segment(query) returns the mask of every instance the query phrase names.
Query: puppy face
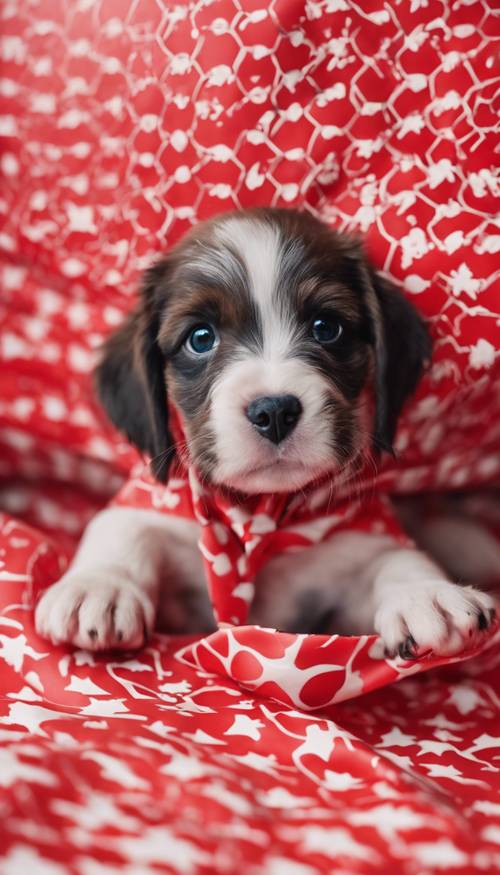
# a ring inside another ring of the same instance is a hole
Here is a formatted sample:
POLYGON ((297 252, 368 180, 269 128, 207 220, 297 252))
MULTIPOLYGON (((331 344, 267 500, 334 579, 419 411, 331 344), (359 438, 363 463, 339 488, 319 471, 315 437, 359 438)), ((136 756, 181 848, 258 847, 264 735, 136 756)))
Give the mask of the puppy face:
POLYGON ((426 332, 417 314, 397 291, 384 287, 366 263, 357 244, 333 232, 307 214, 283 210, 262 209, 219 217, 196 228, 147 274, 139 309, 109 343, 98 371, 98 385, 102 399, 114 422, 141 448, 156 458, 156 472, 161 480, 170 441, 167 429, 167 392, 183 416, 188 455, 207 481, 249 493, 290 491, 346 466, 373 440, 384 447, 391 443, 401 404, 417 382, 428 347, 426 332), (378 399, 374 423, 370 399, 378 399), (390 374, 396 355, 398 373, 390 374))

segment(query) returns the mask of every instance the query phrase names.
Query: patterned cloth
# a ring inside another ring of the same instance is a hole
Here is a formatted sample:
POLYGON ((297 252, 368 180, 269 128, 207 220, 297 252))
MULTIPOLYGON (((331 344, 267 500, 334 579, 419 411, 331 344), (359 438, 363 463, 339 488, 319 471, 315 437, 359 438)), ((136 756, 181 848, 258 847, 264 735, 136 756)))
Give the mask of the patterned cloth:
POLYGON ((225 492, 202 483, 194 468, 188 470, 176 459, 166 487, 156 482, 147 468, 142 464, 113 501, 114 505, 148 509, 197 521, 200 527, 199 547, 203 557, 208 589, 218 626, 242 625, 246 622, 255 591, 255 580, 260 569, 272 558, 282 552, 302 549, 327 540, 341 530, 354 530, 390 536, 407 547, 413 544, 401 528, 388 497, 377 492, 372 478, 356 481, 356 492, 345 484, 340 497, 333 481, 327 479, 322 483, 296 493, 267 494, 250 496, 225 492))
MULTIPOLYGON (((317 708, 342 701, 413 674, 454 660, 437 658, 429 654, 409 665, 400 659, 385 658, 382 643, 373 636, 352 637, 307 635, 293 635, 245 625, 255 592, 256 576, 265 563, 281 552, 304 549, 326 540, 343 530, 389 535, 403 546, 414 546, 397 521, 389 497, 378 492, 372 478, 359 479, 355 495, 346 483, 340 497, 332 496, 332 485, 329 481, 296 494, 245 496, 225 493, 201 484, 193 469, 187 470, 178 460, 171 471, 167 487, 154 481, 147 467, 140 466, 113 501, 113 505, 145 509, 198 521, 200 528, 199 547, 203 557, 207 583, 219 631, 184 648, 180 655, 183 661, 236 680, 245 688, 301 708, 317 708)), ((476 651, 460 653, 459 660, 469 659, 476 651)), ((492 646, 487 637, 482 646, 492 646)))
POLYGON ((94 351, 131 305, 139 272, 193 223, 224 209, 261 204, 305 207, 340 229, 362 233, 374 264, 399 284, 430 321, 435 343, 433 364, 397 431, 398 462, 386 461, 376 480, 381 494, 499 485, 500 404, 497 198, 493 173, 496 117, 494 102, 497 23, 489 0, 365 0, 188 1, 77 0, 67 4, 38 0, 5 0, 1 32, 0 362, 0 628, 0 788, 0 874, 15 875, 30 868, 43 875, 152 875, 157 872, 244 875, 420 875, 494 873, 500 869, 497 743, 500 659, 494 633, 477 659, 423 673, 417 666, 378 659, 376 639, 285 638, 244 626, 199 643, 155 637, 147 649, 125 660, 50 647, 34 633, 31 607, 38 589, 58 577, 85 523, 119 487, 138 458, 103 421, 88 388, 94 351), (277 663, 313 672, 306 685, 275 687, 277 663), (347 676, 350 700, 338 705, 347 676))

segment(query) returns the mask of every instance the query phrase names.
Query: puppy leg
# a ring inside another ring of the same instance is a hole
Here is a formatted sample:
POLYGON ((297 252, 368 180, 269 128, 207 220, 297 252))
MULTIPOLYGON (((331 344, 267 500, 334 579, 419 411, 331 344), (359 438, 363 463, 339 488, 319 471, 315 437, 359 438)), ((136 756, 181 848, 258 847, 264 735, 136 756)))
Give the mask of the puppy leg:
POLYGON ((442 571, 424 554, 416 550, 396 549, 385 552, 374 560, 366 571, 373 582, 374 629, 382 636, 389 653, 411 658, 429 649, 437 654, 448 655, 457 652, 473 642, 476 636, 490 625, 495 613, 494 600, 487 594, 476 590, 469 586, 462 587, 448 581, 442 571))
POLYGON ((394 546, 394 541, 386 536, 377 536, 348 531, 340 533, 328 540, 299 551, 281 553, 266 564, 257 577, 255 599, 250 612, 250 622, 296 632, 317 632, 347 634, 361 634, 373 632, 373 608, 372 599, 373 581, 367 573, 371 562, 384 551, 394 546))
MULTIPOLYGON (((154 627, 159 602, 162 579, 183 575, 183 562, 176 562, 177 554, 184 555, 190 551, 196 556, 196 526, 187 521, 171 518, 154 512, 124 508, 110 508, 99 513, 88 526, 71 566, 61 579, 44 593, 36 607, 35 622, 38 633, 56 643, 66 642, 92 651, 113 648, 126 649, 140 647, 154 627)), ((199 582, 199 577, 193 572, 192 576, 199 582)), ((199 565, 202 580, 201 559, 199 565)))
POLYGON ((330 540, 296 553, 282 554, 269 562, 258 576, 256 598, 251 613, 251 621, 289 631, 340 634, 367 634, 376 631, 381 635, 389 652, 410 656, 429 649, 441 654, 456 652, 472 641, 476 635, 490 624, 494 614, 494 603, 491 597, 470 587, 461 587, 448 581, 442 571, 424 554, 414 549, 401 549, 392 538, 356 532, 343 532, 330 540))

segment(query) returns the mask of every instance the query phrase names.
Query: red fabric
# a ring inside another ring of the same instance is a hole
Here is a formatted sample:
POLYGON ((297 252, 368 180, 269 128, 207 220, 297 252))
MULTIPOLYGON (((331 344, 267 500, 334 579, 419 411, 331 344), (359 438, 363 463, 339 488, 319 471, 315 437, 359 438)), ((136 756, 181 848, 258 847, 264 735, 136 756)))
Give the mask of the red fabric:
POLYGON ((363 488, 357 480, 355 494, 350 484, 336 490, 331 480, 294 494, 283 493, 248 496, 231 494, 202 483, 195 470, 186 470, 182 463, 176 461, 166 488, 155 481, 147 467, 141 466, 113 501, 115 505, 148 509, 197 521, 200 527, 199 546, 203 557, 207 583, 216 620, 219 626, 243 625, 246 621, 255 590, 254 581, 262 566, 280 552, 308 547, 330 538, 338 531, 347 529, 388 535, 408 547, 412 543, 402 530, 387 496, 376 492, 372 478, 366 480, 363 488))
MULTIPOLYGON (((398 524, 388 497, 377 492, 372 476, 357 480, 355 494, 349 482, 332 493, 332 483, 328 481, 296 494, 248 496, 229 494, 202 484, 193 469, 187 471, 181 462, 175 462, 167 487, 156 482, 144 466, 140 466, 113 501, 115 505, 136 507, 196 520, 200 526, 199 546, 203 557, 208 587, 219 631, 188 646, 178 654, 184 662, 238 681, 243 687, 286 704, 307 709, 320 708, 352 698, 415 673, 455 661, 428 655, 408 665, 403 659, 384 658, 383 643, 374 636, 353 637, 304 635, 294 635, 245 626, 255 591, 255 578, 263 564, 282 551, 306 548, 329 538, 343 529, 389 535, 406 547, 413 544, 398 524)), ((495 639, 487 637, 480 647, 460 654, 458 660, 468 659, 495 639)))
MULTIPOLYGON (((53 875, 142 875, 157 872, 311 875, 319 872, 417 875, 498 871, 498 651, 493 636, 481 656, 458 665, 427 671, 339 705, 339 677, 350 676, 349 696, 387 683, 390 664, 377 657, 373 638, 293 641, 295 665, 304 673, 328 654, 328 679, 313 677, 300 702, 271 682, 260 683, 259 668, 283 657, 284 638, 242 627, 200 644, 156 637, 149 648, 127 660, 49 647, 34 633, 31 608, 35 591, 57 578, 85 522, 117 489, 137 457, 108 427, 90 397, 89 374, 95 349, 128 309, 139 271, 195 221, 232 206, 268 204, 305 206, 338 227, 363 233, 374 264, 394 278, 430 320, 435 342, 434 362, 397 432, 398 463, 388 461, 377 476, 380 493, 498 486, 500 467, 497 247, 495 185, 493 176, 495 23, 488 0, 452 4, 439 0, 301 2, 169 4, 161 0, 101 0, 64 4, 18 0, 2 10, 0 257, 0 502, 5 511, 0 530, 1 797, 0 874, 33 869, 53 875)), ((394 676, 418 672, 421 667, 397 663, 394 676)))

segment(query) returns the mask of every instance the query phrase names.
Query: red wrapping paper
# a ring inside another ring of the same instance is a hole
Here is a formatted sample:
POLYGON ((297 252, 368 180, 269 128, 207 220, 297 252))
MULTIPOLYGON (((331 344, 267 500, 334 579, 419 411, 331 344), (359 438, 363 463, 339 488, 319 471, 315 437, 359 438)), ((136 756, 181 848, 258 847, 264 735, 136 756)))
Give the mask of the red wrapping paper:
MULTIPOLYGON (((231 207, 265 204, 306 207, 334 226, 364 235, 372 262, 398 283, 429 321, 434 340, 434 362, 401 422, 397 437, 398 462, 386 461, 377 478, 379 494, 498 487, 500 466, 496 196, 492 171, 496 118, 493 102, 497 30, 490 2, 338 2, 173 4, 155 0, 60 4, 20 1, 2 9, 0 265, 0 504, 6 512, 0 528, 0 805, 0 873, 34 870, 52 875, 150 875, 155 872, 264 875, 492 873, 498 871, 498 647, 495 628, 473 658, 439 667, 430 655, 415 664, 384 660, 375 639, 293 639, 241 626, 200 641, 155 638, 140 654, 95 656, 50 646, 33 631, 32 606, 37 592, 59 576, 86 521, 116 492, 138 458, 110 428, 90 396, 89 375, 97 347, 131 306, 139 272, 196 221, 231 207)), ((227 611, 244 622, 242 606, 233 600, 227 611)))

